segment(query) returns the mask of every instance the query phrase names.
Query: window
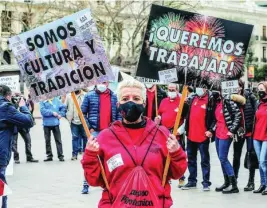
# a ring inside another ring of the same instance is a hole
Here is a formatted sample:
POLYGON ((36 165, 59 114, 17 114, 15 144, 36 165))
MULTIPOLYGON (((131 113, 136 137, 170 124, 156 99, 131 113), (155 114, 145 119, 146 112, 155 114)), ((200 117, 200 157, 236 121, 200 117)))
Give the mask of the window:
POLYGON ((121 6, 121 0, 116 0, 115 5, 115 7, 120 8, 121 6))
POLYGON ((103 41, 105 38, 105 23, 101 21, 97 21, 97 26, 98 32, 100 36, 102 39, 103 41))
POLYGON ((263 47, 263 59, 266 59, 266 47, 263 47))
POLYGON ((24 12, 22 16, 22 32, 25 32, 29 30, 31 21, 32 15, 33 14, 29 13, 24 12))
POLYGON ((263 40, 266 40, 266 26, 263 26, 263 32, 262 30, 263 34, 263 40))
POLYGON ((116 42, 120 42, 118 41, 122 39, 122 35, 123 25, 122 23, 116 23, 114 24, 113 33, 113 43, 116 42))
POLYGON ((97 5, 102 5, 106 2, 103 0, 98 0, 97 3, 97 5))
POLYGON ((11 24, 12 12, 10 11, 2 11, 1 22, 2 28, 2 32, 11 32, 11 24))
POLYGON ((3 59, 4 59, 6 63, 10 65, 11 63, 11 57, 9 52, 8 51, 4 51, 3 55, 3 59))

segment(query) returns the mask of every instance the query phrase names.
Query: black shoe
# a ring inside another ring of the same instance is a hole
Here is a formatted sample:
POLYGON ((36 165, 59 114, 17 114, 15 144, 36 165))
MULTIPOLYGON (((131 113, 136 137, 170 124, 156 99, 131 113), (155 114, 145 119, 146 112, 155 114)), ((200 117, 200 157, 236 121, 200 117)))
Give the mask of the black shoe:
POLYGON ((18 160, 14 160, 15 162, 15 164, 20 164, 20 161, 18 160))
POLYGON ((245 192, 252 191, 255 189, 255 185, 254 182, 248 182, 247 186, 244 188, 244 190, 245 192))
POLYGON ((184 190, 195 189, 196 189, 197 185, 196 187, 196 184, 190 183, 188 183, 180 189, 184 190))
POLYGON ((64 158, 60 158, 59 160, 60 162, 64 162, 65 161, 64 158))
POLYGON ((224 184, 220 187, 218 187, 214 190, 217 192, 222 192, 222 191, 230 186, 230 184, 228 176, 224 175, 224 184))
POLYGON ((77 156, 73 155, 75 156, 72 156, 71 160, 73 161, 78 159, 77 156))
POLYGON ((253 191, 253 193, 258 194, 263 192, 264 190, 265 192, 266 186, 265 185, 261 185, 257 190, 253 191))
POLYGON ((36 163, 38 163, 40 161, 32 158, 31 159, 27 159, 27 162, 36 163))
POLYGON ((264 191, 263 190, 262 195, 267 195, 267 186, 264 191))
POLYGON ((237 186, 237 181, 235 177, 236 176, 231 176, 229 177, 230 185, 231 186, 226 187, 228 188, 223 189, 222 193, 225 194, 239 193, 239 190, 237 186))
POLYGON ((53 158, 48 158, 43 161, 45 162, 53 161, 53 158))

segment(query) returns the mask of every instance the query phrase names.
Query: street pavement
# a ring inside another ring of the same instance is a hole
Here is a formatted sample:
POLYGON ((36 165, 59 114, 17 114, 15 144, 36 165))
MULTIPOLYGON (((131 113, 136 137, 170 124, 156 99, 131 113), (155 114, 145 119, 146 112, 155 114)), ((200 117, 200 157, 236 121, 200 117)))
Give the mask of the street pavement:
MULTIPOLYGON (((26 163, 24 144, 23 140, 19 136, 19 142, 18 142, 21 164, 14 164, 14 175, 7 178, 9 185, 13 192, 8 199, 8 207, 13 208, 57 208, 61 207, 66 208, 96 208, 101 195, 101 189, 98 187, 90 189, 90 195, 82 195, 81 192, 83 177, 83 171, 80 163, 81 155, 78 161, 71 161, 71 134, 68 122, 62 118, 61 125, 61 129, 64 153, 66 161, 62 163, 58 161, 56 153, 55 143, 52 136, 52 145, 54 156, 54 162, 44 163, 45 155, 45 142, 43 132, 41 119, 36 119, 37 124, 31 129, 32 143, 32 151, 35 158, 41 161, 36 164, 26 163)), ((220 193, 216 193, 214 190, 217 185, 221 185, 222 181, 222 175, 219 161, 217 157, 213 143, 210 148, 211 154, 211 178, 212 184, 210 192, 202 192, 201 180, 202 176, 200 166, 198 169, 198 177, 199 179, 198 188, 194 190, 184 191, 177 188, 178 181, 172 181, 172 195, 174 202, 173 207, 194 208, 267 208, 267 197, 265 196, 252 194, 251 192, 244 192, 243 187, 247 184, 248 171, 243 168, 244 154, 243 155, 239 181, 240 194, 224 195, 220 193)), ((257 170, 256 175, 256 188, 259 184, 259 173, 257 170)))

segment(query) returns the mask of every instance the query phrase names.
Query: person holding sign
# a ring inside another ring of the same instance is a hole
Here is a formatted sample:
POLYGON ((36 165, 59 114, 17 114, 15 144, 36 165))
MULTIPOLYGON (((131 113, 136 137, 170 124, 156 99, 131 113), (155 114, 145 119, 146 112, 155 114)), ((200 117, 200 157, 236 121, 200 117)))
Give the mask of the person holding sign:
MULTIPOLYGON (((81 107, 82 113, 83 113, 87 123, 87 125, 92 135, 96 137, 102 130, 107 128, 113 122, 117 120, 121 120, 121 117, 116 106, 117 102, 117 98, 115 94, 108 88, 109 82, 104 82, 97 85, 93 91, 89 91, 85 96, 81 107)), ((89 190, 89 186, 86 180, 84 180, 82 194, 88 194, 89 190)))
POLYGON ((167 97, 166 93, 159 87, 158 87, 155 85, 147 83, 145 85, 147 89, 146 108, 145 106, 144 116, 146 116, 151 119, 154 120, 157 115, 156 108, 156 100, 155 96, 157 96, 157 107, 159 107, 162 100, 167 97))
POLYGON ((175 136, 170 134, 167 128, 155 124, 152 120, 142 116, 146 105, 146 90, 143 84, 135 80, 123 80, 118 87, 118 108, 123 118, 123 121, 117 121, 108 128, 104 130, 95 139, 92 135, 89 139, 82 162, 86 178, 89 184, 93 186, 100 186, 104 188, 102 196, 98 206, 100 208, 114 208, 139 207, 143 208, 148 206, 158 208, 168 208, 172 206, 172 201, 170 193, 171 188, 168 182, 163 188, 161 184, 163 179, 164 165, 169 151, 171 159, 170 170, 168 176, 168 180, 172 179, 179 179, 184 173, 187 167, 186 154, 180 146, 175 136), (110 187, 108 191, 101 176, 101 170, 97 154, 103 164, 107 178, 108 183, 110 187))
MULTIPOLYGON (((160 105, 158 114, 160 115, 155 118, 155 123, 160 124, 164 126, 170 130, 170 132, 173 132, 173 130, 175 123, 176 117, 180 103, 179 89, 179 85, 175 84, 169 84, 168 87, 168 97, 163 99, 160 105)), ((178 130, 178 133, 176 137, 179 143, 185 151, 185 146, 183 138, 181 137, 184 132, 184 119, 181 119, 180 126, 178 130)), ((179 181, 179 187, 181 187, 184 185, 184 181, 185 177, 183 176, 179 181)), ((185 117, 184 115, 183 118, 185 117)))
POLYGON ((60 123, 60 119, 66 115, 66 106, 58 99, 60 98, 55 97, 55 98, 40 102, 40 111, 43 118, 44 133, 46 146, 46 151, 47 157, 44 161, 44 162, 53 161, 53 157, 51 145, 51 132, 52 130, 55 139, 58 157, 60 162, 64 162, 63 148, 62 145, 60 128, 59 127, 60 123))
POLYGON ((242 116, 241 112, 239 108, 235 102, 225 96, 224 98, 218 94, 216 97, 218 97, 216 104, 215 116, 215 120, 214 122, 216 125, 215 135, 216 147, 217 152, 221 165, 224 176, 224 184, 220 187, 216 188, 216 192, 221 192, 225 194, 238 193, 239 191, 237 186, 237 182, 233 167, 229 161, 228 156, 229 150, 234 137, 240 127, 242 116))
MULTIPOLYGON (((10 88, 4 85, 0 85, 0 116, 1 114, 0 121, 0 153, 1 151, 0 158, 0 180, 6 183, 6 178, 5 173, 11 157, 12 144, 14 137, 14 132, 16 132, 17 126, 24 128, 30 128, 34 125, 33 120, 31 114, 26 106, 24 99, 20 99, 18 105, 20 110, 17 110, 11 102, 11 97, 12 93, 10 88)), ((2 199, 2 208, 7 208, 7 198, 5 195, 2 199)))
POLYGON ((259 104, 258 104, 256 113, 255 118, 255 124, 253 132, 253 137, 254 147, 259 161, 260 171, 261 185, 258 190, 255 190, 254 193, 262 193, 262 195, 267 195, 267 82, 260 82, 258 86, 259 104))
POLYGON ((203 191, 209 191, 211 183, 210 180, 210 158, 209 149, 210 139, 214 135, 212 134, 214 126, 213 124, 214 112, 214 100, 212 94, 205 88, 196 88, 196 95, 194 95, 190 98, 188 100, 189 111, 186 120, 185 129, 187 133, 187 146, 188 164, 189 174, 188 182, 181 190, 186 190, 196 188, 197 182, 197 152, 199 149, 201 156, 201 163, 203 179, 202 186, 203 184, 203 191))

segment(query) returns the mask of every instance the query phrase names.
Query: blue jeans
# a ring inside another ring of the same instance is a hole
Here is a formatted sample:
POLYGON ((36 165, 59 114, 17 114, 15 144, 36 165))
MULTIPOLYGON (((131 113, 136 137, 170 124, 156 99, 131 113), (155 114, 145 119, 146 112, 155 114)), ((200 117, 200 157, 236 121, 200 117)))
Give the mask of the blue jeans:
POLYGON ((232 141, 232 139, 220 139, 216 137, 215 140, 216 145, 216 149, 221 165, 222 170, 224 175, 231 176, 235 176, 233 168, 231 164, 228 159, 228 155, 229 151, 232 141))
MULTIPOLYGON (((6 166, 0 166, 0 179, 4 182, 6 183, 5 173, 6 171, 6 166)), ((2 199, 2 208, 7 208, 7 196, 3 196, 2 199)))
POLYGON ((210 163, 209 144, 210 143, 209 139, 201 143, 191 142, 189 138, 187 141, 187 147, 188 163, 188 167, 190 175, 189 174, 188 182, 192 184, 196 184, 197 182, 197 154, 198 150, 200 151, 201 159, 201 164, 203 179, 202 185, 205 186, 209 186, 211 185, 210 178, 210 163))
POLYGON ((80 143, 79 141, 81 137, 83 139, 83 143, 85 143, 84 146, 85 147, 87 140, 87 138, 83 127, 82 124, 78 125, 71 123, 72 140, 72 151, 73 149, 72 154, 73 156, 77 156, 79 151, 80 151, 80 143))
POLYGON ((259 163, 260 175, 261 181, 261 185, 266 185, 267 187, 267 141, 262 141, 254 140, 254 144, 255 152, 256 152, 259 163))

